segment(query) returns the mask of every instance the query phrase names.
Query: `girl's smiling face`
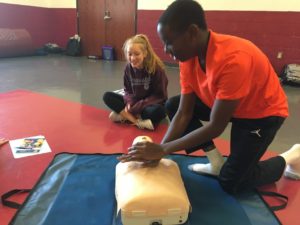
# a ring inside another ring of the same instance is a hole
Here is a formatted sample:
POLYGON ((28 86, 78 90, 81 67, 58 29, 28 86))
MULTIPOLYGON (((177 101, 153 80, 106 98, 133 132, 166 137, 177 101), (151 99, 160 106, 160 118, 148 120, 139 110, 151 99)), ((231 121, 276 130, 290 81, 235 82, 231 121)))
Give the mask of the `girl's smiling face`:
POLYGON ((142 44, 133 43, 129 43, 127 48, 126 55, 127 53, 127 58, 132 67, 138 69, 142 69, 144 66, 144 59, 145 59, 147 55, 146 52, 145 52, 142 44))

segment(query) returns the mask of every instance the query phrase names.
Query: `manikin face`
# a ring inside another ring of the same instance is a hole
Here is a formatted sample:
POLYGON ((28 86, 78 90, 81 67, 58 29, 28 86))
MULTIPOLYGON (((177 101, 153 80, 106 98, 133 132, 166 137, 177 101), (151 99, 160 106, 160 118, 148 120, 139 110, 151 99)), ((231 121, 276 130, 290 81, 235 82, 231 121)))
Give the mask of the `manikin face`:
POLYGON ((141 142, 153 142, 151 138, 148 136, 137 136, 133 141, 132 145, 134 145, 141 142))
POLYGON ((127 50, 126 55, 127 53, 127 58, 132 67, 138 69, 142 69, 143 67, 143 63, 146 56, 146 55, 143 50, 143 46, 140 44, 133 43, 131 44, 132 43, 128 44, 127 50))
POLYGON ((185 61, 191 58, 196 54, 197 50, 193 45, 193 43, 189 32, 187 31, 186 31, 182 33, 177 33, 173 32, 169 26, 165 26, 161 24, 158 24, 157 29, 158 34, 160 38, 164 45, 164 49, 165 53, 169 54, 174 60, 185 61))

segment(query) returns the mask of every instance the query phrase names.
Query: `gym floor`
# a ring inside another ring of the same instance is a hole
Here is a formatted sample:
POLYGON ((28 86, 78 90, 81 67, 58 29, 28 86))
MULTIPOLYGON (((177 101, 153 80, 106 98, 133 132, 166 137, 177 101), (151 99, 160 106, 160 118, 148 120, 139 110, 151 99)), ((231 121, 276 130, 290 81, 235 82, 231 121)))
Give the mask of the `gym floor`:
MULTIPOLYGON (((92 60, 85 57, 72 57, 56 55, 25 57, 0 59, 0 93, 4 93, 10 91, 18 89, 23 89, 45 94, 67 100, 93 106, 98 108, 107 109, 102 100, 102 96, 105 91, 120 89, 123 85, 123 71, 126 61, 112 61, 92 60)), ((300 88, 287 86, 283 86, 288 98, 290 115, 286 120, 269 149, 280 153, 288 149, 294 144, 300 142, 299 138, 300 130, 299 122, 300 114, 300 88)), ((166 70, 169 81, 168 92, 170 97, 180 93, 179 78, 179 69, 175 66, 167 66, 166 70)), ((229 140, 230 132, 230 124, 220 138, 229 140)))

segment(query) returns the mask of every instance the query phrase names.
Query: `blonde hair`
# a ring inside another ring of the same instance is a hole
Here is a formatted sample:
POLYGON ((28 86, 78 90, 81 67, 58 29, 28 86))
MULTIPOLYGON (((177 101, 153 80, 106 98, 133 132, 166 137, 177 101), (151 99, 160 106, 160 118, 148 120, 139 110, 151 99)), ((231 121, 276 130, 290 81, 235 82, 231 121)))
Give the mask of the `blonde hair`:
POLYGON ((146 53, 146 56, 143 63, 144 67, 149 74, 154 74, 156 70, 157 66, 159 66, 163 71, 164 69, 164 64, 156 54, 153 49, 147 36, 143 34, 138 34, 134 36, 127 39, 124 44, 123 47, 124 54, 127 60, 128 60, 127 55, 128 46, 131 44, 139 44, 143 47, 142 48, 143 53, 146 53))

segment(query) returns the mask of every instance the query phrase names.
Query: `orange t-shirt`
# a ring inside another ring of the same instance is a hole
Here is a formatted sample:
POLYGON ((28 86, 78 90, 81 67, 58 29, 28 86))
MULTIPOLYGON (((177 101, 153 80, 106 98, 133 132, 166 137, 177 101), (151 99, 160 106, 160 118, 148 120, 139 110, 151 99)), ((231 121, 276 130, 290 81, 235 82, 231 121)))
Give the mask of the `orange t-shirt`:
POLYGON ((194 92, 207 106, 212 107, 215 99, 224 100, 231 100, 240 99, 240 102, 233 115, 234 118, 261 118, 271 116, 277 116, 288 117, 288 106, 286 96, 281 86, 278 78, 267 57, 254 44, 247 40, 233 36, 220 34, 210 31, 210 38, 207 51, 206 62, 206 73, 201 69, 197 57, 192 58, 184 62, 180 62, 180 73, 181 93, 186 94, 194 92))

